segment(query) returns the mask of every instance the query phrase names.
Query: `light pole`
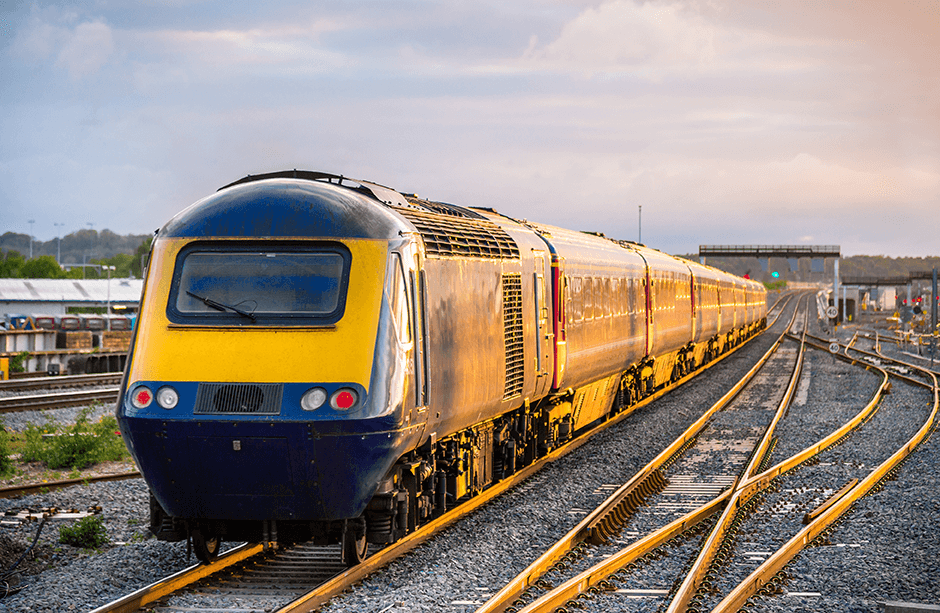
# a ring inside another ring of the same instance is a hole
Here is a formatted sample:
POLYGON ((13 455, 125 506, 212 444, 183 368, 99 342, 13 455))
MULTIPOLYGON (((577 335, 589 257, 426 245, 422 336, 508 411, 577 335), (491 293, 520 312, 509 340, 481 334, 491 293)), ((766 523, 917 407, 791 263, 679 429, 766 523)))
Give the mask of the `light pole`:
POLYGON ((110 320, 111 312, 110 289, 111 270, 115 270, 115 266, 106 265, 101 267, 105 268, 108 272, 107 295, 107 328, 109 332, 111 329, 111 318, 110 320))
POLYGON ((33 225, 35 222, 35 220, 31 219, 28 222, 30 226, 30 247, 29 258, 32 259, 33 255, 33 225))
POLYGON ((642 205, 638 205, 638 210, 639 208, 638 215, 639 215, 638 220, 638 243, 642 245, 642 205))
MULTIPOLYGON (((61 243, 60 230, 57 229, 57 263, 61 266, 61 252, 60 247, 61 243)), ((54 226, 58 228, 65 225, 64 223, 54 222, 54 226)))

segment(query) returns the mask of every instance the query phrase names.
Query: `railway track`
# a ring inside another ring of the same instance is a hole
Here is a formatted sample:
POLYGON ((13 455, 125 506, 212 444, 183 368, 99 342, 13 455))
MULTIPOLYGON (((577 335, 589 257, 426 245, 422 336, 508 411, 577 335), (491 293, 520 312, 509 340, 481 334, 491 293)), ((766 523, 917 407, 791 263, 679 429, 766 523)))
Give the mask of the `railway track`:
MULTIPOLYGON (((497 611, 546 610, 550 607, 561 607, 571 598, 573 577, 590 568, 595 560, 617 555, 625 541, 618 534, 625 529, 627 539, 652 533, 652 542, 665 542, 696 526, 719 510, 719 503, 707 504, 716 497, 723 504, 728 498, 727 489, 736 483, 749 458, 753 458, 762 433, 767 431, 787 386, 780 386, 798 374, 799 354, 791 347, 781 347, 785 332, 791 328, 797 315, 795 308, 793 315, 776 341, 759 362, 730 390, 667 448, 552 547, 478 609, 478 613, 491 613, 497 611)), ((636 564, 629 558, 624 564, 636 564)))
POLYGON ((0 488, 0 499, 7 498, 14 498, 37 493, 43 493, 62 489, 76 485, 87 485, 93 483, 125 480, 142 477, 138 471, 130 471, 128 472, 71 479, 59 480, 0 488))
POLYGON ((109 373, 74 375, 21 377, 0 381, 0 392, 42 390, 97 386, 114 386, 120 383, 123 373, 119 372, 109 373))
MULTIPOLYGON (((99 608, 94 613, 136 611, 142 607, 168 613, 175 611, 214 611, 257 606, 262 610, 270 610, 274 601, 280 612, 314 610, 341 592, 479 508, 497 496, 521 484, 543 467, 582 445, 589 438, 583 436, 554 451, 538 462, 509 477, 396 543, 373 554, 358 566, 343 570, 331 565, 340 556, 335 548, 314 548, 302 545, 283 550, 264 552, 260 545, 244 545, 230 556, 222 556, 209 565, 198 565, 99 608), (302 585, 305 592, 300 598, 294 598, 286 592, 300 590, 302 585), (304 561, 281 563, 301 553, 304 561), (333 575, 327 581, 321 581, 321 572, 333 575), (292 569, 293 574, 272 570, 278 568, 292 569), (261 582, 247 583, 242 580, 248 576, 261 582), (304 565, 304 572, 298 571, 298 565, 304 565), (331 562, 316 563, 317 559, 331 562)), ((592 435, 619 422, 633 410, 646 405, 716 364, 718 360, 691 374, 666 389, 661 390, 592 431, 592 435)), ((723 359, 744 345, 724 354, 723 359)))
MULTIPOLYGON (((601 546, 589 545, 592 535, 584 522, 569 535, 569 544, 538 561, 478 609, 478 613, 501 612, 636 610, 637 599, 657 598, 664 611, 738 611, 751 598, 781 593, 788 578, 783 566, 805 547, 825 544, 827 533, 857 498, 878 488, 933 426, 937 410, 936 379, 925 373, 920 379, 908 377, 903 384, 929 390, 925 422, 916 432, 906 432, 887 457, 877 457, 875 470, 851 463, 860 448, 884 435, 887 428, 860 427, 872 417, 888 385, 889 372, 877 369, 881 381, 871 399, 856 415, 821 440, 769 468, 763 447, 769 447, 773 427, 751 454, 748 466, 734 482, 727 476, 701 483, 695 478, 673 479, 683 460, 676 461, 668 486, 660 493, 658 501, 644 493, 648 506, 625 509, 634 516, 619 535, 611 534, 612 542, 601 546), (686 510, 687 514, 652 530, 644 516, 657 517, 686 510), (825 450, 838 461, 819 460, 825 450), (665 503, 670 488, 676 499, 665 503), (850 480, 845 473, 856 473, 850 480)), ((841 353, 839 358, 872 369, 877 368, 841 353)), ((694 447, 684 454, 685 461, 693 463, 694 447)), ((797 377, 790 382, 786 396, 792 396, 797 377)), ((827 341, 816 346, 827 352, 827 341)), ((777 415, 787 407, 782 401, 777 415)))
POLYGON ((114 387, 105 389, 71 391, 22 396, 15 396, 0 398, 0 413, 5 413, 44 410, 53 410, 62 408, 92 404, 97 402, 106 403, 116 402, 119 394, 119 388, 114 387))

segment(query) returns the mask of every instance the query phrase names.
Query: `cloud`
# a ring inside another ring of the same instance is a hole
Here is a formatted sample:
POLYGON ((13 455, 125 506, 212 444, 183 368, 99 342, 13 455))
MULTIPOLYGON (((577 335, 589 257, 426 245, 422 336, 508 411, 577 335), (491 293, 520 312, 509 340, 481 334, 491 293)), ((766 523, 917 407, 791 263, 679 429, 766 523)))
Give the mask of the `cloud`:
POLYGON ((62 25, 56 25, 50 21, 67 21, 72 15, 34 15, 28 23, 17 31, 12 47, 12 55, 30 64, 43 63, 55 56, 55 66, 66 70, 73 80, 78 80, 95 73, 109 60, 115 48, 114 38, 110 27, 99 20, 82 22, 73 28, 62 25))
POLYGON ((15 55, 28 61, 35 61, 44 60, 50 57, 60 45, 62 40, 66 33, 65 29, 34 19, 29 25, 17 31, 12 48, 15 55))
POLYGON ((114 49, 114 43, 110 27, 99 21, 79 24, 67 38, 57 58, 57 65, 67 69, 72 79, 79 79, 97 72, 108 60, 114 49))
POLYGON ((141 90, 151 92, 181 84, 235 83, 259 76, 266 78, 291 79, 352 69, 357 60, 345 54, 332 50, 320 42, 320 36, 342 27, 336 21, 326 19, 298 24, 277 24, 246 29, 190 30, 170 29, 129 33, 141 50, 141 58, 135 61, 132 68, 134 83, 141 90))
POLYGON ((714 62, 716 27, 699 15, 680 4, 638 3, 632 0, 616 0, 583 11, 577 18, 565 25, 557 39, 543 46, 539 46, 536 39, 531 39, 525 58, 536 65, 591 74, 641 68, 671 69, 696 69, 714 62))

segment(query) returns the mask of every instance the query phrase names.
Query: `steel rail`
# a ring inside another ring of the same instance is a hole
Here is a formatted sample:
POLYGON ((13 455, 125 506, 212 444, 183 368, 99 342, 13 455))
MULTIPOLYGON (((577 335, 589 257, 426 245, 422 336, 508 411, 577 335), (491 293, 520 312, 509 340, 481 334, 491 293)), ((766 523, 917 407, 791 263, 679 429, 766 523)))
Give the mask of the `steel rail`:
MULTIPOLYGON (((701 521, 715 512, 733 493, 729 490, 717 498, 661 529, 670 536, 660 538, 659 532, 647 536, 607 559, 565 582, 518 612, 529 613, 550 611, 561 603, 568 601, 591 589, 595 589, 614 572, 659 546, 673 536, 694 525, 691 520, 701 521)), ((742 483, 740 488, 748 498, 769 486, 780 475, 794 469, 825 449, 839 442, 855 428, 868 419, 875 410, 882 397, 890 388, 888 372, 859 362, 860 366, 878 369, 884 378, 869 403, 854 417, 820 441, 742 483)))
POLYGON ((84 390, 25 396, 16 396, 0 398, 0 413, 29 411, 36 410, 48 410, 90 404, 96 402, 116 402, 119 392, 118 387, 95 390, 84 390))
POLYGON ((6 391, 40 389, 87 386, 92 385, 112 385, 120 383, 123 372, 99 373, 88 374, 32 377, 26 378, 18 378, 0 381, 0 391, 6 391))
POLYGON ((222 554, 210 564, 198 564, 187 568, 173 575, 149 585, 119 599, 95 609, 91 613, 129 613, 137 611, 146 605, 175 592, 203 578, 211 575, 263 551, 263 546, 259 544, 243 544, 222 554))
MULTIPOLYGON (((852 350, 864 356, 886 362, 912 370, 920 371, 925 373, 925 378, 936 375, 933 371, 907 362, 878 353, 874 353, 864 350, 856 348, 852 348, 852 350)), ((894 377, 918 386, 931 387, 922 381, 906 375, 902 373, 892 371, 890 374, 894 377)), ((815 347, 828 352, 828 345, 829 341, 808 334, 810 340, 806 341, 815 347)), ((843 352, 836 354, 832 354, 837 358, 855 365, 862 365, 863 360, 849 356, 843 352)))
POLYGON ((37 493, 43 493, 76 485, 83 485, 93 483, 116 481, 140 478, 141 474, 137 471, 128 472, 105 475, 92 476, 81 478, 69 479, 7 487, 0 488, 0 499, 12 498, 37 493))
POLYGON ((549 463, 566 455, 586 442, 595 435, 619 423, 634 411, 650 403, 716 365, 747 344, 745 341, 712 361, 642 400, 579 437, 556 449, 535 463, 489 488, 477 496, 468 500, 446 514, 434 520, 406 537, 372 555, 357 566, 353 567, 282 608, 276 613, 298 613, 312 611, 332 598, 433 536, 442 529, 454 523, 526 479, 549 463))
POLYGON ((936 424, 937 413, 940 408, 940 389, 935 374, 925 369, 917 369, 924 371, 933 382, 933 386, 920 382, 916 384, 933 389, 933 407, 927 419, 918 431, 899 449, 862 480, 834 502, 749 575, 744 581, 737 586, 713 609, 713 613, 724 613, 738 610, 769 581, 767 577, 773 577, 801 551, 832 526, 834 522, 844 515, 858 499, 869 493, 886 479, 912 451, 926 439, 936 424))
MULTIPOLYGON (((801 340, 788 385, 778 405, 772 418, 758 444, 754 449, 747 465, 732 487, 732 494, 695 561, 689 569, 665 613, 678 613, 687 609, 692 600, 702 587, 706 575, 712 567, 719 548, 730 532, 730 528, 739 511, 757 492, 742 488, 743 483, 753 477, 769 448, 776 427, 788 408, 798 385, 801 376, 804 351, 804 344, 801 340)), ((802 339, 806 337, 807 308, 804 312, 804 321, 802 339)), ((793 318, 786 330, 791 328, 799 308, 799 302, 793 318)))
POLYGON ((597 589, 614 573, 685 532, 695 527, 710 516, 723 509, 732 494, 729 489, 714 499, 629 545, 620 551, 563 583, 541 597, 519 609, 517 613, 545 613, 553 611, 564 603, 597 589))
MULTIPOLYGON (((783 333, 753 367, 723 396, 659 454, 559 540, 477 609, 475 613, 499 613, 507 608, 510 603, 533 585, 560 559, 583 542, 596 534, 597 526, 613 513, 625 511, 627 506, 636 501, 636 497, 630 498, 631 493, 638 492, 644 483, 653 478, 666 463, 703 430, 712 416, 729 404, 756 374, 776 350, 783 338, 783 333)), ((772 326, 783 311, 783 307, 768 327, 772 326)))

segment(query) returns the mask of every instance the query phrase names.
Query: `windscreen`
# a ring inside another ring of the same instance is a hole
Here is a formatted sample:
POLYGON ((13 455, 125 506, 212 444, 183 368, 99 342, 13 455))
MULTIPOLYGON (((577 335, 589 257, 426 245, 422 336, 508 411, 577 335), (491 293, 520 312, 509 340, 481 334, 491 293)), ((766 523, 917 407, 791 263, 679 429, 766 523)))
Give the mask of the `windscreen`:
POLYGON ((318 249, 314 250, 205 250, 192 250, 183 254, 178 262, 171 299, 171 319, 193 320, 207 318, 218 323, 222 320, 231 320, 238 323, 289 320, 293 323, 302 323, 306 320, 336 320, 341 314, 344 299, 349 257, 343 250, 318 249))

